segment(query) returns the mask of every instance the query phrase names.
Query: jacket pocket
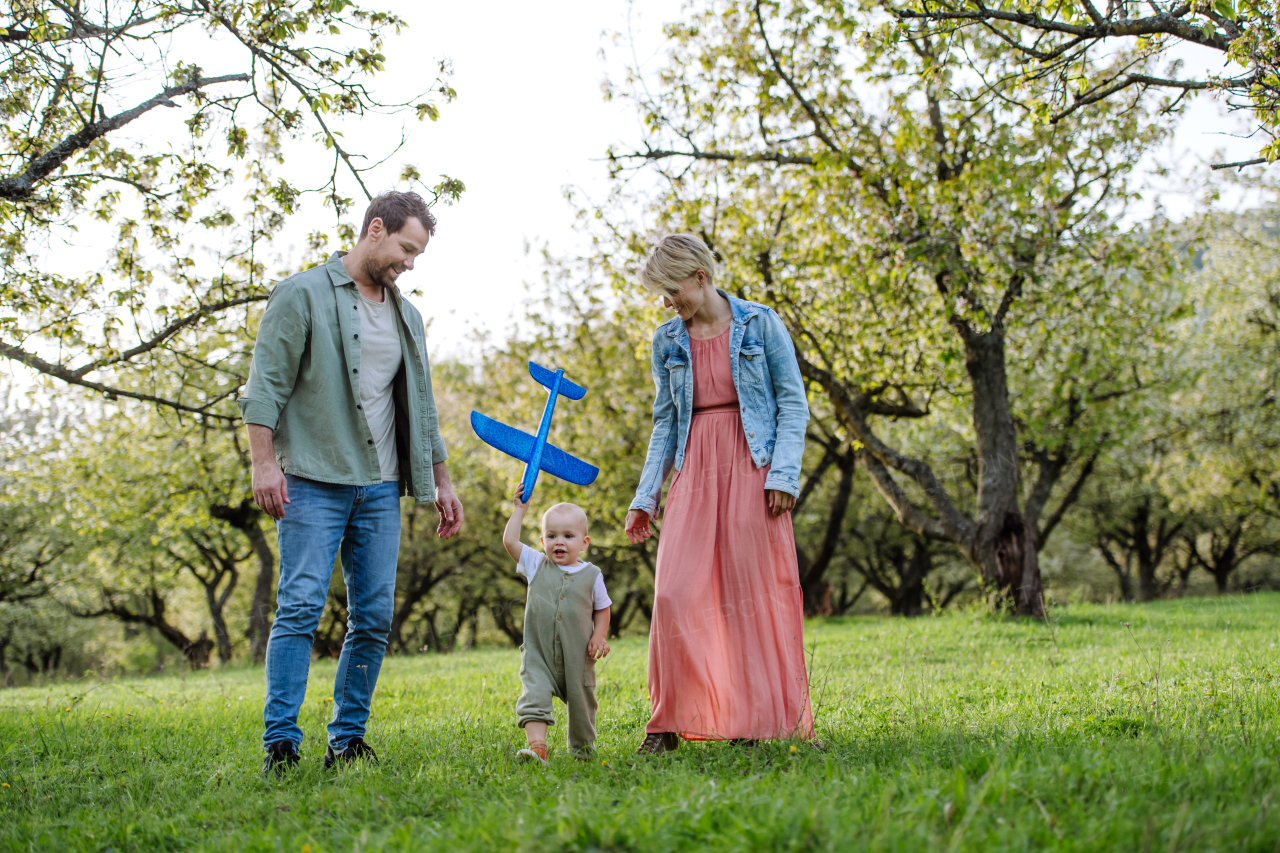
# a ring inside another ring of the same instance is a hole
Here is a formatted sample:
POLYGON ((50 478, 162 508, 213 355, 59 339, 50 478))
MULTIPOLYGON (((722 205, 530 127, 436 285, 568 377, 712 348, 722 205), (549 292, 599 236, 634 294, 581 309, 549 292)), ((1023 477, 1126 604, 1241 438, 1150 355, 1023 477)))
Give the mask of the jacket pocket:
POLYGON ((678 409, 683 397, 683 392, 688 371, 685 361, 681 356, 670 356, 664 364, 668 374, 668 382, 673 400, 676 404, 678 409))
POLYGON ((759 395, 763 389, 763 383, 767 375, 765 351, 762 345, 753 342, 744 344, 739 353, 739 375, 751 388, 749 389, 759 395))

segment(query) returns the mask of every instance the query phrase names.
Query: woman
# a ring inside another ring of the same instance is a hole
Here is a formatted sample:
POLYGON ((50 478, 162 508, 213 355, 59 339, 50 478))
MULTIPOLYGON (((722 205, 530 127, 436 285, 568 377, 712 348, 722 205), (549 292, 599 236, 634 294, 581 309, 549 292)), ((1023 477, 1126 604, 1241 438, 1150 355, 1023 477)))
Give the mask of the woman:
POLYGON ((673 466, 676 470, 667 498, 655 573, 655 596, 650 635, 649 688, 653 709, 639 753, 656 754, 676 750, 680 738, 750 740, 813 736, 802 634, 802 604, 790 511, 795 504, 808 416, 805 390, 789 335, 777 314, 765 306, 733 298, 713 286, 714 257, 697 235, 678 234, 664 237, 646 263, 639 280, 678 315, 657 328, 653 341, 652 370, 656 388, 651 441, 640 483, 626 520, 627 535, 634 544, 650 537, 649 521, 657 517, 663 480, 673 466))

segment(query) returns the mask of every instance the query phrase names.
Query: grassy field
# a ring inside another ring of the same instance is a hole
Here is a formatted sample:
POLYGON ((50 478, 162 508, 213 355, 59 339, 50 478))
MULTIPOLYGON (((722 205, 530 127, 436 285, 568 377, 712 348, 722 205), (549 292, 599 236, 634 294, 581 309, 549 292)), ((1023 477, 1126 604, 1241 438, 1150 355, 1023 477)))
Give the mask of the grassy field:
POLYGON ((588 764, 565 755, 562 726, 552 729, 552 763, 544 770, 512 762, 522 735, 513 723, 519 653, 498 649, 390 660, 382 672, 369 737, 384 758, 380 767, 324 772, 320 763, 334 665, 316 664, 303 714, 304 765, 280 782, 260 778, 262 672, 237 669, 146 679, 81 682, 0 692, 0 850, 130 850, 321 851, 424 850, 1121 850, 1277 850, 1280 839, 1280 596, 1270 594, 1133 606, 1079 606, 1055 610, 1051 626, 960 614, 911 621, 864 618, 809 623, 817 727, 824 746, 687 744, 674 756, 638 759, 633 753, 647 717, 644 640, 622 640, 600 671, 600 754, 588 764))

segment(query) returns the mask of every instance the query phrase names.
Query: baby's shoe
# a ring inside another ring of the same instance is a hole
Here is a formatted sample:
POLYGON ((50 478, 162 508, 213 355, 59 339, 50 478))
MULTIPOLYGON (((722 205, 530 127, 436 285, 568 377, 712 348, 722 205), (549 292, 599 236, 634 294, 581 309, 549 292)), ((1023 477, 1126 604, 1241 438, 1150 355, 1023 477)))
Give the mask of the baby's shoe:
POLYGON ((545 766, 548 764, 548 755, 547 744, 544 742, 529 743, 526 748, 522 749, 517 752, 517 758, 522 762, 537 761, 540 765, 545 766))

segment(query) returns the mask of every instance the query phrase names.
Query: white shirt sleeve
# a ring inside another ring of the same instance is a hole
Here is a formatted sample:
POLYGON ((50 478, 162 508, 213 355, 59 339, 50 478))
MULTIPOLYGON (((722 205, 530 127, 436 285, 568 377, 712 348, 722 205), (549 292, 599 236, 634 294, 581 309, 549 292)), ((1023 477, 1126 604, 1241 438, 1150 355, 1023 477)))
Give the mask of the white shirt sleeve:
POLYGON ((528 583, 531 583, 537 571, 543 557, 543 553, 536 550, 527 545, 522 543, 521 548, 521 555, 517 563, 517 573, 526 577, 528 583))
POLYGON ((593 610, 600 610, 610 606, 612 602, 607 592, 602 573, 598 573, 593 588, 593 610))

